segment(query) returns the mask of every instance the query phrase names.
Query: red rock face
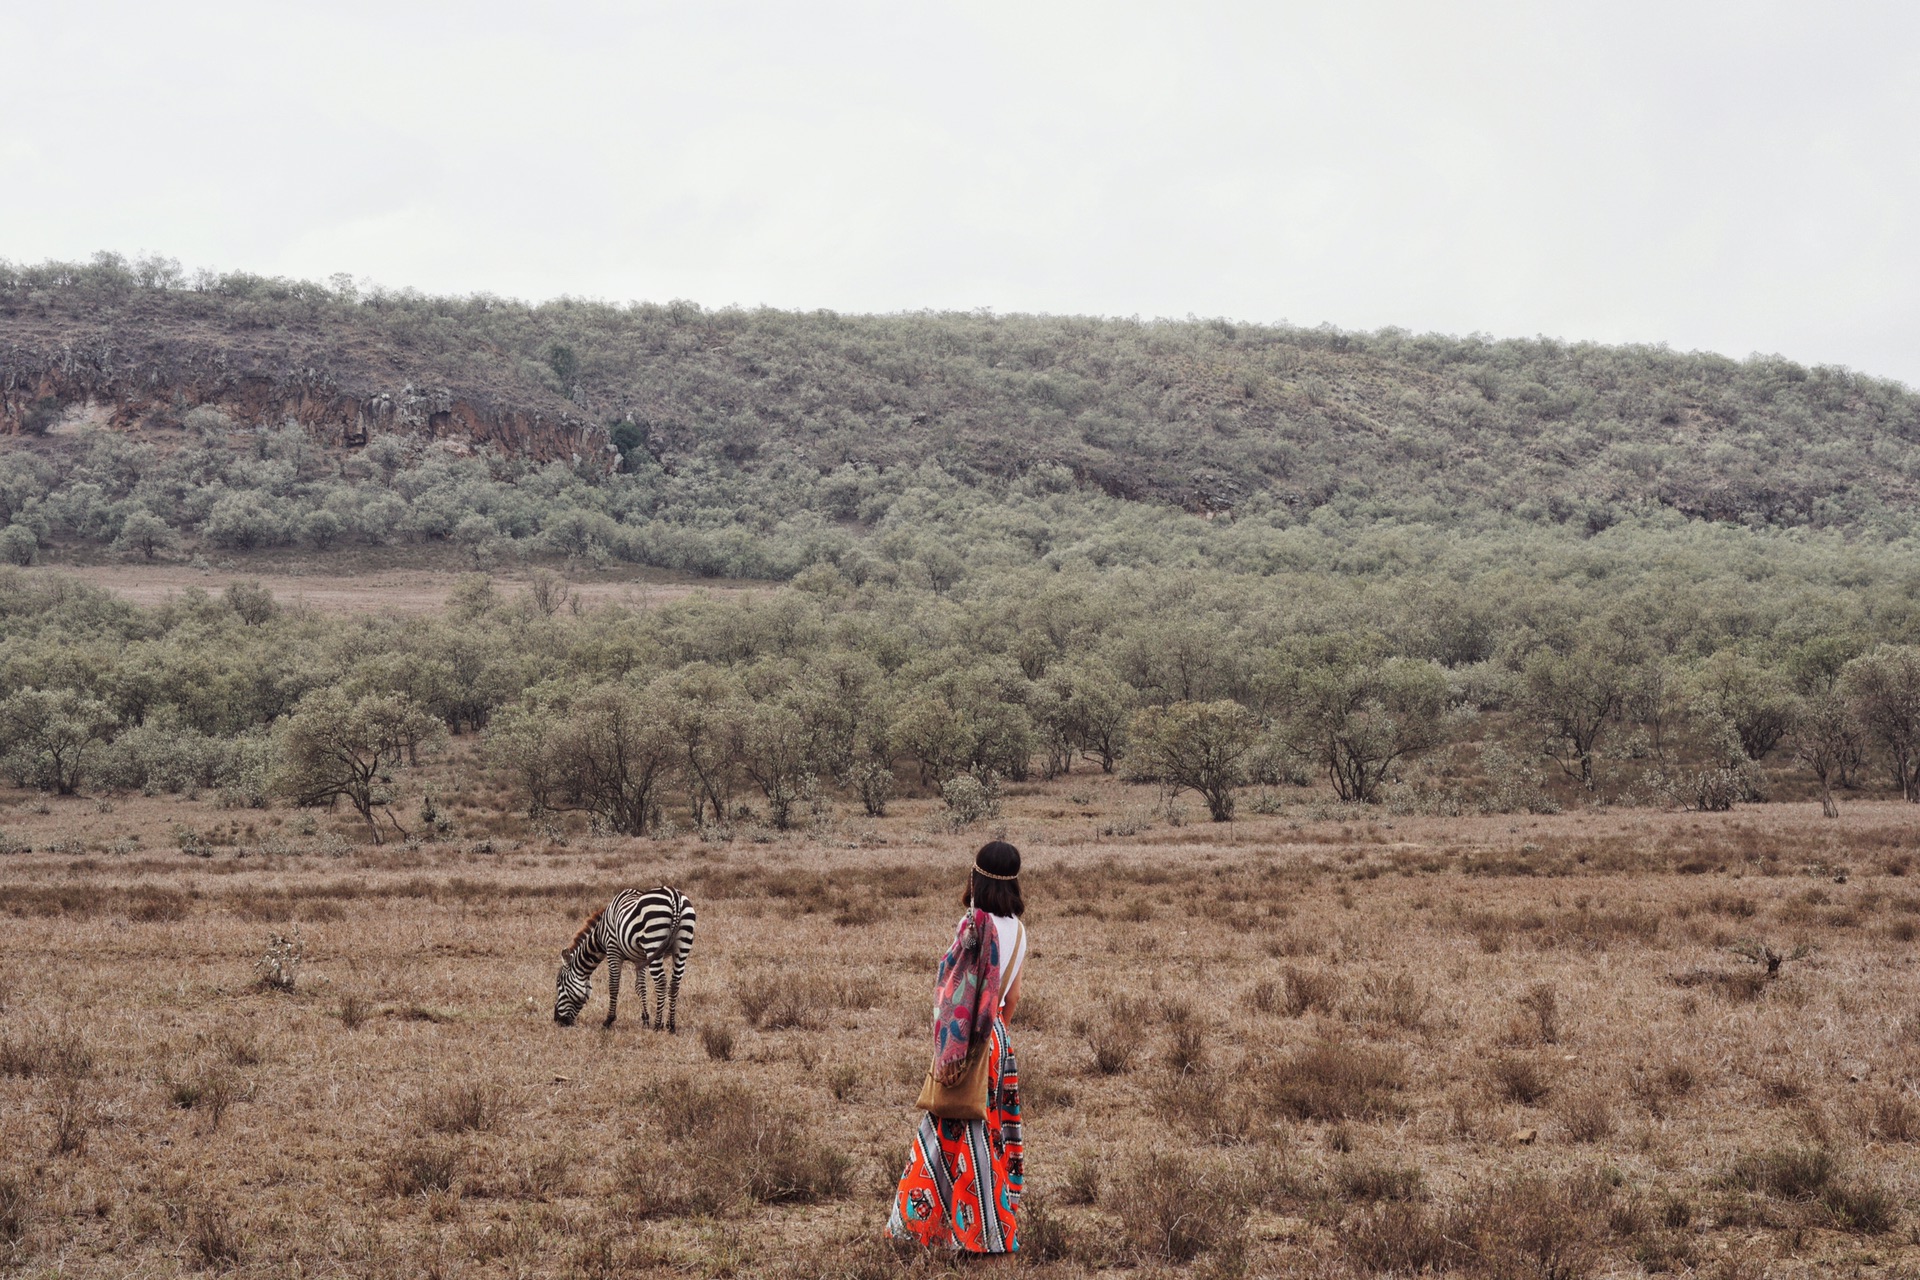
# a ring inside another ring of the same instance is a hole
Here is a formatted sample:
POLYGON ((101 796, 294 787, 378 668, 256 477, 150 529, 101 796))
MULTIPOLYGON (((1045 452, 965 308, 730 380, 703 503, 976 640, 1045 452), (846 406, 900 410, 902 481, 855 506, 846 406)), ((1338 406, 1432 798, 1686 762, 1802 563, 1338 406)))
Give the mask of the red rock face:
POLYGON ((539 461, 587 461, 615 470, 620 460, 604 428, 569 412, 570 403, 548 392, 415 385, 396 369, 392 385, 379 385, 381 370, 333 351, 297 350, 294 342, 181 341, 164 334, 94 332, 81 341, 48 342, 48 335, 21 331, 24 326, 0 323, 0 434, 21 434, 31 415, 83 403, 105 408, 110 429, 133 432, 177 428, 190 410, 210 405, 243 426, 261 428, 296 423, 325 443, 348 448, 361 446, 380 433, 401 433, 482 446, 539 461))

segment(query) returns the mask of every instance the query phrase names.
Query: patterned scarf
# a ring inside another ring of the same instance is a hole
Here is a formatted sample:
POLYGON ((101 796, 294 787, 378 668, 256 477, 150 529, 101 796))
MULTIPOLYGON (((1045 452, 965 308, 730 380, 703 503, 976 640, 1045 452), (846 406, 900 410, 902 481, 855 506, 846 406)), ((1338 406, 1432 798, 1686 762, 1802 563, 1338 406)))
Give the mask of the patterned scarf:
POLYGON ((987 912, 971 908, 960 922, 955 941, 941 963, 936 981, 934 1075, 942 1084, 952 1083, 972 1046, 988 1042, 998 1011, 1001 974, 997 928, 987 912))

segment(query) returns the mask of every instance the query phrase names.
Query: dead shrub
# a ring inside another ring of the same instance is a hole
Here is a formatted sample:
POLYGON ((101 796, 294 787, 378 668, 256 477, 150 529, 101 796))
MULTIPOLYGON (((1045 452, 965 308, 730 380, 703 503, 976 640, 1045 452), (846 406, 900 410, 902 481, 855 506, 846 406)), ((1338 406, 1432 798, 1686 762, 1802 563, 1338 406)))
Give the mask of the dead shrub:
POLYGON ((1346 1219, 1341 1232, 1349 1259, 1366 1271, 1377 1273, 1462 1272, 1497 1280, 1579 1280, 1594 1269, 1605 1226, 1606 1190, 1597 1181, 1579 1177, 1561 1183, 1536 1176, 1521 1176, 1505 1182, 1474 1186, 1452 1207, 1440 1211, 1409 1203, 1386 1203, 1346 1219))
POLYGON ((640 1216, 714 1215, 738 1203, 815 1203, 844 1194, 851 1180, 852 1162, 837 1149, 814 1138, 800 1115, 780 1108, 732 1082, 706 1086, 675 1077, 651 1089, 647 1102, 666 1146, 648 1142, 631 1147, 618 1168, 617 1181, 640 1216))
POLYGON ((1051 1199, 1043 1193, 1033 1193, 1024 1198, 1020 1206, 1019 1225, 1019 1257, 1027 1263, 1042 1264, 1075 1260, 1085 1252, 1085 1246, 1080 1234, 1066 1218, 1054 1210, 1051 1199))
POLYGON ((1358 1160, 1342 1162, 1334 1174, 1334 1185, 1338 1195, 1348 1202, 1413 1201, 1427 1199, 1424 1176, 1419 1169, 1358 1160))
POLYGON ((1151 1101, 1156 1114, 1206 1141, 1225 1143, 1240 1141, 1251 1135, 1258 1120, 1258 1112, 1253 1100, 1224 1075, 1207 1072, 1186 1072, 1170 1079, 1152 1092, 1151 1101))
POLYGON ((383 1185, 388 1194, 404 1197, 426 1194, 453 1194, 465 1168, 466 1160, 463 1150, 450 1143, 428 1141, 410 1144, 390 1156, 384 1172, 383 1185))
POLYGON ((1284 970, 1282 975, 1285 986, 1285 1010, 1289 1016, 1298 1018, 1311 1011, 1331 1014, 1335 1010, 1342 988, 1342 983, 1338 976, 1329 972, 1304 970, 1289 966, 1284 970))
POLYGON ((818 1031, 826 1027, 821 1005, 831 998, 811 988, 803 989, 786 979, 773 975, 760 975, 753 980, 735 985, 735 993, 749 1027, 766 1030, 800 1029, 818 1031))
POLYGON ((256 1034, 231 1026, 223 1026, 212 1036, 212 1046, 222 1059, 233 1066, 257 1066, 265 1060, 265 1053, 256 1034))
POLYGON ((735 1034, 731 1028, 723 1024, 704 1024, 699 1032, 703 1048, 709 1060, 721 1062, 732 1061, 735 1045, 735 1034))
POLYGON ((510 1166, 509 1191, 514 1198, 542 1201, 577 1193, 577 1180, 573 1171, 576 1153, 563 1147, 517 1157, 510 1166))
POLYGON ((1194 1021, 1181 1021, 1174 1024, 1169 1030, 1169 1045, 1164 1060, 1168 1067, 1178 1072, 1185 1073, 1197 1070, 1205 1066, 1207 1057, 1205 1031, 1202 1025, 1194 1021))
POLYGON ((1535 1037, 1540 1044, 1558 1044, 1560 1037, 1560 1008, 1557 990, 1551 982, 1540 982, 1533 985, 1519 1000, 1523 1014, 1530 1019, 1535 1037))
POLYGON ((1102 1178, 1102 1164, 1094 1155, 1083 1152, 1075 1156, 1068 1164, 1060 1197, 1067 1203, 1091 1205, 1098 1203, 1102 1178))
POLYGON ((0 1077, 45 1077, 71 1079, 86 1076, 93 1068, 93 1053, 84 1039, 74 1032, 45 1030, 36 1034, 27 1034, 16 1037, 11 1034, 0 1035, 0 1077))
POLYGON ((196 1111, 203 1115, 208 1133, 218 1129, 228 1108, 240 1093, 240 1087, 232 1074, 222 1068, 206 1071, 169 1083, 167 1089, 173 1105, 179 1109, 196 1111))
POLYGON ((1393 1026, 1405 1030, 1419 1030, 1425 1027, 1431 1002, 1430 991, 1407 973, 1370 974, 1364 980, 1358 997, 1349 1011, 1349 1016, 1360 1021, 1393 1026))
POLYGON ((1736 1158, 1726 1180, 1732 1186, 1782 1199, 1818 1205, 1832 1224, 1843 1229, 1870 1234, 1882 1234, 1893 1229, 1898 1219, 1899 1197, 1869 1178, 1846 1178, 1834 1153, 1824 1146, 1787 1146, 1754 1153, 1743 1153, 1736 1158))
POLYGON ((1570 1140, 1580 1143, 1593 1143, 1610 1136, 1615 1130, 1615 1119, 1611 1108, 1606 1099, 1596 1092, 1587 1092, 1565 1099, 1558 1114, 1570 1140))
POLYGON ((86 1150, 88 1133, 95 1119, 95 1111, 77 1080, 68 1079, 63 1082, 53 1103, 54 1138, 51 1155, 83 1154, 86 1150))
POLYGON ((845 1102, 851 1100, 858 1090, 861 1078, 861 1074, 858 1068, 851 1064, 842 1064, 835 1067, 828 1073, 827 1082, 830 1095, 838 1101, 845 1102))
POLYGON ((341 997, 336 1007, 335 1014, 347 1030, 353 1030, 360 1026, 371 1014, 371 1007, 365 999, 356 993, 348 993, 341 997))
POLYGON ((205 1267, 220 1270, 238 1266, 244 1251, 244 1241, 225 1208, 204 1205, 195 1208, 189 1216, 187 1238, 192 1253, 205 1267))
POLYGON ((0 1246, 4 1246, 7 1253, 18 1256, 24 1248, 31 1212, 31 1203, 26 1184, 10 1175, 0 1176, 0 1246))
POLYGON ((508 1099, 503 1089, 488 1081, 468 1080, 451 1084, 438 1092, 423 1095, 417 1104, 416 1113, 422 1129, 445 1134, 489 1131, 499 1128, 506 1118, 508 1099))
POLYGON ((1599 1248, 1605 1224, 1606 1187, 1595 1179, 1576 1177, 1559 1183, 1543 1177, 1525 1175, 1471 1193, 1456 1209, 1451 1235, 1469 1244, 1474 1254, 1469 1267, 1492 1280, 1578 1280, 1591 1272, 1599 1260, 1599 1248))
POLYGON ((1782 1147, 1760 1152, 1744 1153, 1736 1157, 1729 1175, 1730 1182, 1741 1189, 1769 1194, 1783 1199, 1804 1200, 1817 1196, 1832 1183, 1838 1172, 1837 1162, 1832 1152, 1824 1147, 1807 1146, 1803 1147, 1782 1147))
POLYGON ((1348 1218, 1342 1223, 1340 1235, 1348 1260, 1366 1272, 1405 1275, 1460 1269, 1462 1249, 1449 1235, 1445 1216, 1413 1203, 1389 1202, 1348 1218))
POLYGON ((1490 1077, 1498 1095, 1522 1105, 1533 1106, 1545 1098, 1551 1089, 1551 1080, 1546 1070, 1537 1060, 1521 1055, 1503 1055, 1494 1059, 1489 1066, 1490 1077))
POLYGON ((1131 1069, 1132 1059, 1137 1047, 1136 1036, 1137 1021, 1121 1014, 1111 1014, 1100 1022, 1078 1019, 1072 1030, 1088 1044, 1093 1072, 1103 1076, 1123 1074, 1131 1069))
POLYGON ((1245 1249, 1244 1195, 1236 1182, 1219 1169, 1202 1166, 1179 1154, 1156 1152, 1137 1159, 1117 1176, 1106 1203, 1121 1220, 1127 1243, 1139 1257, 1184 1263, 1214 1251, 1245 1249))
POLYGON ((1864 1136, 1882 1141, 1901 1142, 1920 1142, 1920 1101, 1898 1089, 1886 1088, 1874 1091, 1856 1105, 1856 1120, 1864 1136))
POLYGON ((1331 1121, 1391 1114, 1398 1109, 1392 1094, 1406 1086, 1405 1060, 1398 1053, 1337 1042, 1321 1042, 1304 1046, 1276 1064, 1262 1084, 1268 1102, 1275 1110, 1298 1119, 1331 1121))

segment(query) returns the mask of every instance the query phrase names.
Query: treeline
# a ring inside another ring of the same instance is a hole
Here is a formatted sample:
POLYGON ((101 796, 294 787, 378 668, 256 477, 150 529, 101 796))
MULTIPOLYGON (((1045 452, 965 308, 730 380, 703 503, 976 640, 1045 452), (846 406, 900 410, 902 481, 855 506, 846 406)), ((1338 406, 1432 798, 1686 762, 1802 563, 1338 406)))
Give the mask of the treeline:
POLYGON ((1911 596, 1872 603, 1844 590, 1763 581, 1717 587, 1656 577, 1633 586, 1523 579, 1499 569, 1455 586, 1306 576, 1260 582, 1194 572, 1005 572, 972 576, 946 591, 855 583, 821 564, 781 591, 730 599, 694 597, 647 611, 578 608, 565 582, 548 574, 510 600, 481 574, 465 579, 441 616, 343 619, 284 609, 263 589, 243 583, 144 610, 60 577, 0 574, 0 720, 15 781, 69 793, 91 787, 216 792, 232 804, 349 802, 376 839, 409 825, 396 811, 407 769, 451 734, 484 734, 488 755, 534 812, 584 814, 601 829, 636 834, 674 823, 796 825, 841 805, 879 815, 898 791, 941 794, 963 819, 989 811, 1002 784, 1079 769, 1115 770, 1165 793, 1192 791, 1221 819, 1254 787, 1259 806, 1296 794, 1455 811, 1547 808, 1571 798, 1634 798, 1712 809, 1763 796, 1771 769, 1792 766, 1821 788, 1888 787, 1920 797, 1920 625, 1911 596))

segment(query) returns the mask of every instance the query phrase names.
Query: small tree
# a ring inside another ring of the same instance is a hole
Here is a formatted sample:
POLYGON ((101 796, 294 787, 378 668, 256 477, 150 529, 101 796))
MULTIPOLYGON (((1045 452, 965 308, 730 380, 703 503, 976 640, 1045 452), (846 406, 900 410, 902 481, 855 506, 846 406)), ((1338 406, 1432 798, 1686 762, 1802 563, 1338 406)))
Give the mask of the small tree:
POLYGON ((0 731, 6 734, 9 764, 22 784, 50 786, 61 795, 76 794, 94 748, 111 740, 119 722, 106 702, 76 689, 23 689, 0 702, 0 731))
POLYGON ((679 747, 658 699, 626 682, 598 685, 584 691, 562 688, 548 691, 497 717, 488 739, 496 761, 519 776, 532 812, 585 812, 604 828, 623 835, 643 835, 657 824, 661 793, 678 759, 679 747))
POLYGON ((1391 768, 1402 759, 1431 749, 1440 742, 1448 692, 1444 675, 1432 662, 1391 658, 1383 663, 1306 673, 1297 685, 1296 704, 1287 731, 1289 743, 1326 773, 1341 801, 1375 803, 1391 768))
POLYGON ((1845 699, 1831 689, 1807 698, 1796 720, 1792 744, 1795 759, 1814 776, 1819 786, 1823 815, 1830 818, 1839 817, 1839 812, 1832 793, 1832 782, 1843 776, 1847 762, 1858 757, 1860 728, 1845 699))
POLYGON ((768 803, 770 816, 776 828, 784 831, 792 825, 793 809, 811 792, 816 782, 810 766, 809 737, 802 719, 790 708, 778 705, 760 705, 748 714, 744 727, 744 749, 740 758, 745 772, 760 789, 768 803))
POLYGON ((395 831, 406 834, 390 808, 396 799, 394 776, 406 760, 409 747, 444 733, 442 722, 414 706, 403 694, 367 694, 355 698, 336 687, 310 692, 279 725, 275 737, 275 789, 302 806, 331 805, 344 798, 367 823, 375 844, 384 842, 375 811, 383 812, 395 831))
POLYGON ((0 561, 21 566, 31 565, 36 557, 38 548, 38 538, 32 529, 17 523, 0 530, 0 561))
POLYGON ((1759 761, 1769 754, 1791 730, 1798 705, 1788 680, 1734 650, 1722 650, 1703 663, 1692 680, 1695 707, 1707 717, 1727 724, 1737 737, 1747 760, 1759 761))
POLYGON ((1841 681, 1856 718, 1871 741, 1884 750, 1904 799, 1920 804, 1920 648, 1904 645, 1883 645, 1847 664, 1841 681))
POLYGON ((262 625, 278 614, 278 606, 270 589, 257 582, 236 582, 229 585, 224 592, 224 601, 242 621, 251 626, 262 625))
POLYGON ((1544 733, 1546 754, 1590 792, 1595 788, 1594 753, 1600 734, 1622 706, 1631 685, 1630 671, 1611 657, 1589 647, 1571 654, 1540 652, 1526 665, 1524 708, 1544 733))
POLYGON ((1177 703, 1166 707, 1148 707, 1135 714, 1130 729, 1135 751, 1130 757, 1137 776, 1159 782, 1173 793, 1191 788, 1203 797, 1215 822, 1231 820, 1234 810, 1234 789, 1246 781, 1246 761, 1262 733, 1257 717, 1235 701, 1177 703))
POLYGON ((144 507, 137 507, 126 515, 122 522, 119 534, 112 546, 123 554, 137 554, 146 561, 153 561, 163 551, 172 549, 178 542, 174 531, 165 521, 144 507))
POLYGON ((345 531, 345 521, 334 511, 324 508, 320 508, 309 513, 303 518, 300 525, 301 537, 317 550, 327 551, 338 541, 345 531))

